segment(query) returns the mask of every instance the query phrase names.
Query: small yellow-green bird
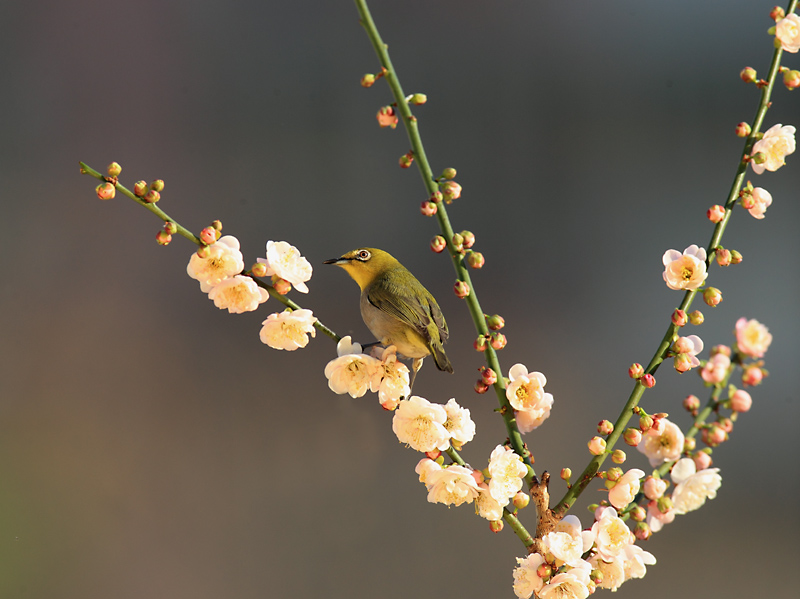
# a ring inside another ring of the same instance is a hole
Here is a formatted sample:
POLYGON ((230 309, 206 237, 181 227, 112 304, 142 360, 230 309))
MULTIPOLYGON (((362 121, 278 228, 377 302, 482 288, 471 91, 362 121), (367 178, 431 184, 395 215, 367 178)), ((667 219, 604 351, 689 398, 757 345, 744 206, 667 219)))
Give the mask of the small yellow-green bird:
POLYGON ((396 346, 398 353, 413 359, 414 378, 425 356, 432 355, 438 369, 452 374, 453 368, 442 346, 449 336, 447 324, 439 306, 434 297, 403 265, 387 252, 374 248, 359 248, 323 263, 339 265, 354 279, 361 289, 360 310, 364 322, 381 344, 396 346))

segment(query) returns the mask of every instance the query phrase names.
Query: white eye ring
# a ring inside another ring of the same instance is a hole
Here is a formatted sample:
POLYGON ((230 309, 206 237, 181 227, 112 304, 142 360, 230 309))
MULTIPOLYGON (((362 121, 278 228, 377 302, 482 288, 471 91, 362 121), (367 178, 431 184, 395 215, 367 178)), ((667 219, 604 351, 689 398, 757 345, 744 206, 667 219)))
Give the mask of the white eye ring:
POLYGON ((365 261, 369 259, 371 255, 369 251, 364 249, 365 250, 360 250, 357 255, 358 259, 362 261, 365 261))

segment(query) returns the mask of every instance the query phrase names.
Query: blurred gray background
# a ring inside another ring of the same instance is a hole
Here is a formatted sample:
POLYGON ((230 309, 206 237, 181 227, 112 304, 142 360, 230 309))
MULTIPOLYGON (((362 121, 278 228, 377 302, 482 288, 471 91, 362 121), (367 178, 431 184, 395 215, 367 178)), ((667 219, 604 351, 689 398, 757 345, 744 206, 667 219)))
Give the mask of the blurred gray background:
MULTIPOLYGON (((310 295, 291 295, 337 331, 371 341, 358 313, 358 290, 343 272, 320 263, 362 244, 391 250, 438 297, 453 332, 448 348, 457 373, 449 377, 426 364, 414 391, 438 403, 456 396, 478 422, 478 436, 463 455, 481 469, 504 433, 491 398, 471 391, 482 358, 470 348, 475 335, 465 305, 451 293, 454 276, 448 259, 427 249, 437 223, 417 213, 425 194, 417 170, 401 171, 396 160, 410 148, 403 130, 379 130, 373 115, 392 99, 385 84, 362 90, 360 77, 379 68, 352 2, 62 1, 0 2, 3 229, 8 241, 0 300, 3 317, 0 412, 0 597, 29 599, 338 597, 513 597, 511 571, 524 549, 508 529, 495 536, 470 509, 429 505, 413 469, 420 455, 399 445, 374 395, 355 400, 330 393, 322 370, 336 348, 324 335, 297 353, 276 352, 259 343, 260 322, 281 305, 273 298, 256 313, 234 316, 217 310, 184 271, 193 246, 178 237, 168 248, 156 246, 157 218, 123 197, 104 203, 94 197, 95 180, 78 174, 79 159, 101 170, 114 159, 123 165, 122 183, 164 178, 163 209, 195 232, 217 217, 241 241, 248 265, 263 253, 267 239, 290 241, 315 265, 310 295)), ((455 229, 472 229, 488 264, 473 276, 484 310, 507 318, 508 347, 500 354, 505 370, 518 361, 545 373, 556 403, 547 425, 526 437, 539 471, 582 470, 597 421, 615 418, 631 387, 627 365, 649 360, 681 295, 666 288, 661 277, 663 251, 707 244, 712 230, 704 211, 727 196, 741 147, 733 126, 754 116, 759 92, 737 79, 746 64, 765 74, 771 54, 769 2, 493 2, 412 0, 371 4, 407 93, 425 92, 430 101, 415 110, 434 170, 455 166, 465 194, 449 210, 455 229)), ((712 269, 710 279, 726 299, 695 329, 708 346, 730 342, 737 317, 759 318, 776 338, 767 356, 768 380, 752 391, 755 406, 713 456, 724 478, 717 500, 671 524, 643 546, 659 559, 644 581, 626 582, 616 597, 794 596, 798 525, 798 250, 800 154, 778 173, 749 177, 772 193, 775 201, 762 222, 737 208, 723 243, 745 255, 741 266, 712 269)), ((643 405, 689 427, 679 402, 691 391, 706 396, 697 376, 663 368, 643 405)), ((778 85, 766 123, 800 124, 799 96, 778 85)), ((596 484, 574 512, 589 524, 585 504, 603 497, 596 484)), ((626 467, 646 467, 643 458, 631 450, 626 467)), ((565 488, 556 475, 551 492, 559 499, 565 488)), ((785 63, 798 69, 800 57, 787 54, 785 63)))

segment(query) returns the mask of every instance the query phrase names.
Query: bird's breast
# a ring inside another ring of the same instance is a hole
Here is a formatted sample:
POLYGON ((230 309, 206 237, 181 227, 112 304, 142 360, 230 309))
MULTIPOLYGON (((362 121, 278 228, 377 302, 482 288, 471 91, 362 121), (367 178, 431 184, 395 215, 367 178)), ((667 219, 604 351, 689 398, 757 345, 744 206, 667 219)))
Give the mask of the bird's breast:
POLYGON ((369 300, 366 293, 362 293, 360 301, 360 309, 363 320, 376 339, 386 346, 395 345, 399 353, 408 358, 420 358, 430 355, 425 339, 410 325, 374 306, 369 300))

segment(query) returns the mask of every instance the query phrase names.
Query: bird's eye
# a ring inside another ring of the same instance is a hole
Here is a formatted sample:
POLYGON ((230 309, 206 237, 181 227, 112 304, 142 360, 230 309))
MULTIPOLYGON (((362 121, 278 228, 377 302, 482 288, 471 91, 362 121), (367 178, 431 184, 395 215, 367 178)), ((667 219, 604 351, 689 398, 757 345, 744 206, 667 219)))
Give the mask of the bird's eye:
POLYGON ((371 255, 369 251, 365 249, 363 249, 358 252, 357 256, 359 260, 364 261, 368 260, 369 259, 371 255))

